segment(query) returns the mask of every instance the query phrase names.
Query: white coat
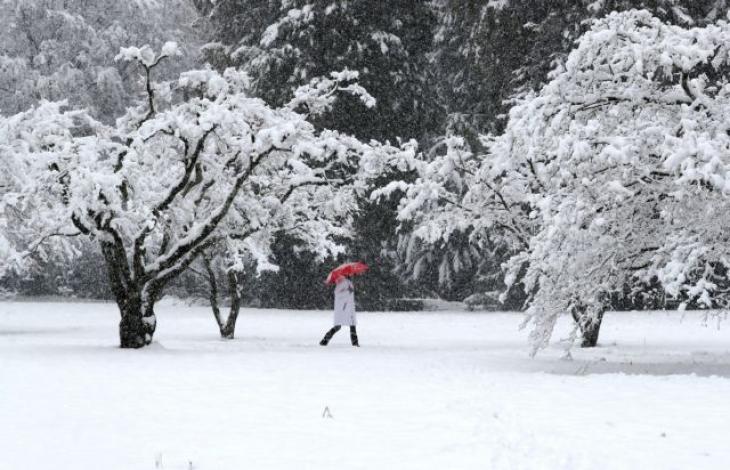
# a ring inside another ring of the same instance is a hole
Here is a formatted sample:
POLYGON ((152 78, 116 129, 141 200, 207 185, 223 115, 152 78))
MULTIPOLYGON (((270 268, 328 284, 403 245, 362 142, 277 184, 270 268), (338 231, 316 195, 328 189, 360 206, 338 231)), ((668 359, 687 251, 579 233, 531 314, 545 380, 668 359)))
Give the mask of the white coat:
POLYGON ((351 281, 347 277, 342 277, 337 281, 334 293, 335 298, 334 305, 334 325, 356 326, 356 321, 354 287, 351 281))

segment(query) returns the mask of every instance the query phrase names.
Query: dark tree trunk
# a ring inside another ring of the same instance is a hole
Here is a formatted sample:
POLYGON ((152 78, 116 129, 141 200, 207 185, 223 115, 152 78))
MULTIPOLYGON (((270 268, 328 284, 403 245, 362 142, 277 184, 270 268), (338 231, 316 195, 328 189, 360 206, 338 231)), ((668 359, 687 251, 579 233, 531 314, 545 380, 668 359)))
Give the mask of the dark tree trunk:
POLYGON ((151 283, 143 284, 132 281, 125 253, 119 243, 103 242, 101 246, 106 263, 111 288, 120 311, 121 317, 119 325, 120 348, 140 348, 151 344, 156 327, 156 317, 154 313, 154 304, 158 297, 162 287, 151 283))
POLYGON ((240 295, 238 283, 238 277, 236 272, 230 271, 228 274, 228 278, 229 290, 231 298, 231 302, 229 314, 226 322, 223 328, 221 328, 221 334, 224 339, 233 339, 235 331, 236 323, 240 309, 240 295))
POLYGON ((582 336, 581 347, 585 348, 594 347, 597 345, 600 329, 605 308, 601 305, 593 308, 597 309, 593 312, 588 312, 588 306, 579 302, 575 302, 570 308, 571 314, 579 328, 582 336))
POLYGON ((119 324, 120 344, 121 348, 140 348, 151 344, 156 327, 156 317, 154 313, 152 305, 143 306, 138 294, 132 294, 132 297, 137 297, 131 302, 126 302, 126 305, 120 305, 120 309, 122 316, 119 324))
POLYGON ((120 344, 121 348, 140 348, 148 345, 152 342, 156 327, 156 316, 154 312, 154 305, 160 293, 160 288, 153 285, 147 285, 146 289, 136 289, 133 291, 127 290, 126 297, 121 301, 117 300, 121 314, 121 319, 119 324, 120 344))
POLYGON ((236 271, 229 271, 227 276, 228 280, 228 285, 231 298, 231 302, 229 314, 224 321, 221 315, 218 303, 218 288, 215 273, 210 263, 210 258, 203 257, 203 263, 205 267, 210 287, 209 299, 213 313, 221 335, 222 339, 234 339, 236 323, 240 308, 240 294, 238 284, 238 277, 236 271))

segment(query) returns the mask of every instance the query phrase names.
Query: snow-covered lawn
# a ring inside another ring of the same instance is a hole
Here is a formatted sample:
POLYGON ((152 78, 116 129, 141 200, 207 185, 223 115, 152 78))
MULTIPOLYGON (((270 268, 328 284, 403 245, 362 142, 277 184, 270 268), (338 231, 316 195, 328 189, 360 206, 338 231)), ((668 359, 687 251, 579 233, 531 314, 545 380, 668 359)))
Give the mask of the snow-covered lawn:
MULTIPOLYGON (((558 345, 530 359, 524 332, 518 331, 519 314, 439 313, 361 313, 359 330, 362 348, 350 348, 346 332, 342 330, 327 349, 316 344, 330 324, 330 312, 245 310, 240 317, 237 341, 221 341, 208 308, 161 305, 156 343, 144 350, 130 351, 117 349, 116 306, 96 303, 0 303, 0 470, 70 469, 123 470, 172 469, 224 470, 265 469, 440 469, 689 469, 728 468, 730 457, 730 327, 702 326, 698 314, 637 313, 607 314, 599 349, 573 351, 573 360, 565 360, 558 345)), ((568 324, 562 324, 558 336, 565 336, 568 324)))

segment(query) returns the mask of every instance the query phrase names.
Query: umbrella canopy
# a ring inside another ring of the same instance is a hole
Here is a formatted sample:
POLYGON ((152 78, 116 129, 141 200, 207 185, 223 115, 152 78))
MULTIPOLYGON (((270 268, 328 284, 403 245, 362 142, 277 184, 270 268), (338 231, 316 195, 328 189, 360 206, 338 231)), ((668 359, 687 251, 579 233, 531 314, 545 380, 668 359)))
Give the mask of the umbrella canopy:
POLYGON ((332 270, 327 277, 325 282, 328 284, 332 284, 336 283, 339 278, 343 277, 347 277, 360 274, 368 270, 368 265, 362 262, 356 261, 358 262, 351 262, 343 264, 332 270))

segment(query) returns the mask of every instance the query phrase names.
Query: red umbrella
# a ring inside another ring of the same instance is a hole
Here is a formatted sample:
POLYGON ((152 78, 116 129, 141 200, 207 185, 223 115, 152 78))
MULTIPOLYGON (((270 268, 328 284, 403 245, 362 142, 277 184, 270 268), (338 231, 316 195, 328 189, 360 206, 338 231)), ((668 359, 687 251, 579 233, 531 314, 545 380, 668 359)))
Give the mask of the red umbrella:
POLYGON ((368 265, 362 262, 356 261, 358 262, 351 262, 343 264, 332 270, 327 277, 325 284, 335 284, 340 277, 347 277, 360 274, 368 270, 368 265))

